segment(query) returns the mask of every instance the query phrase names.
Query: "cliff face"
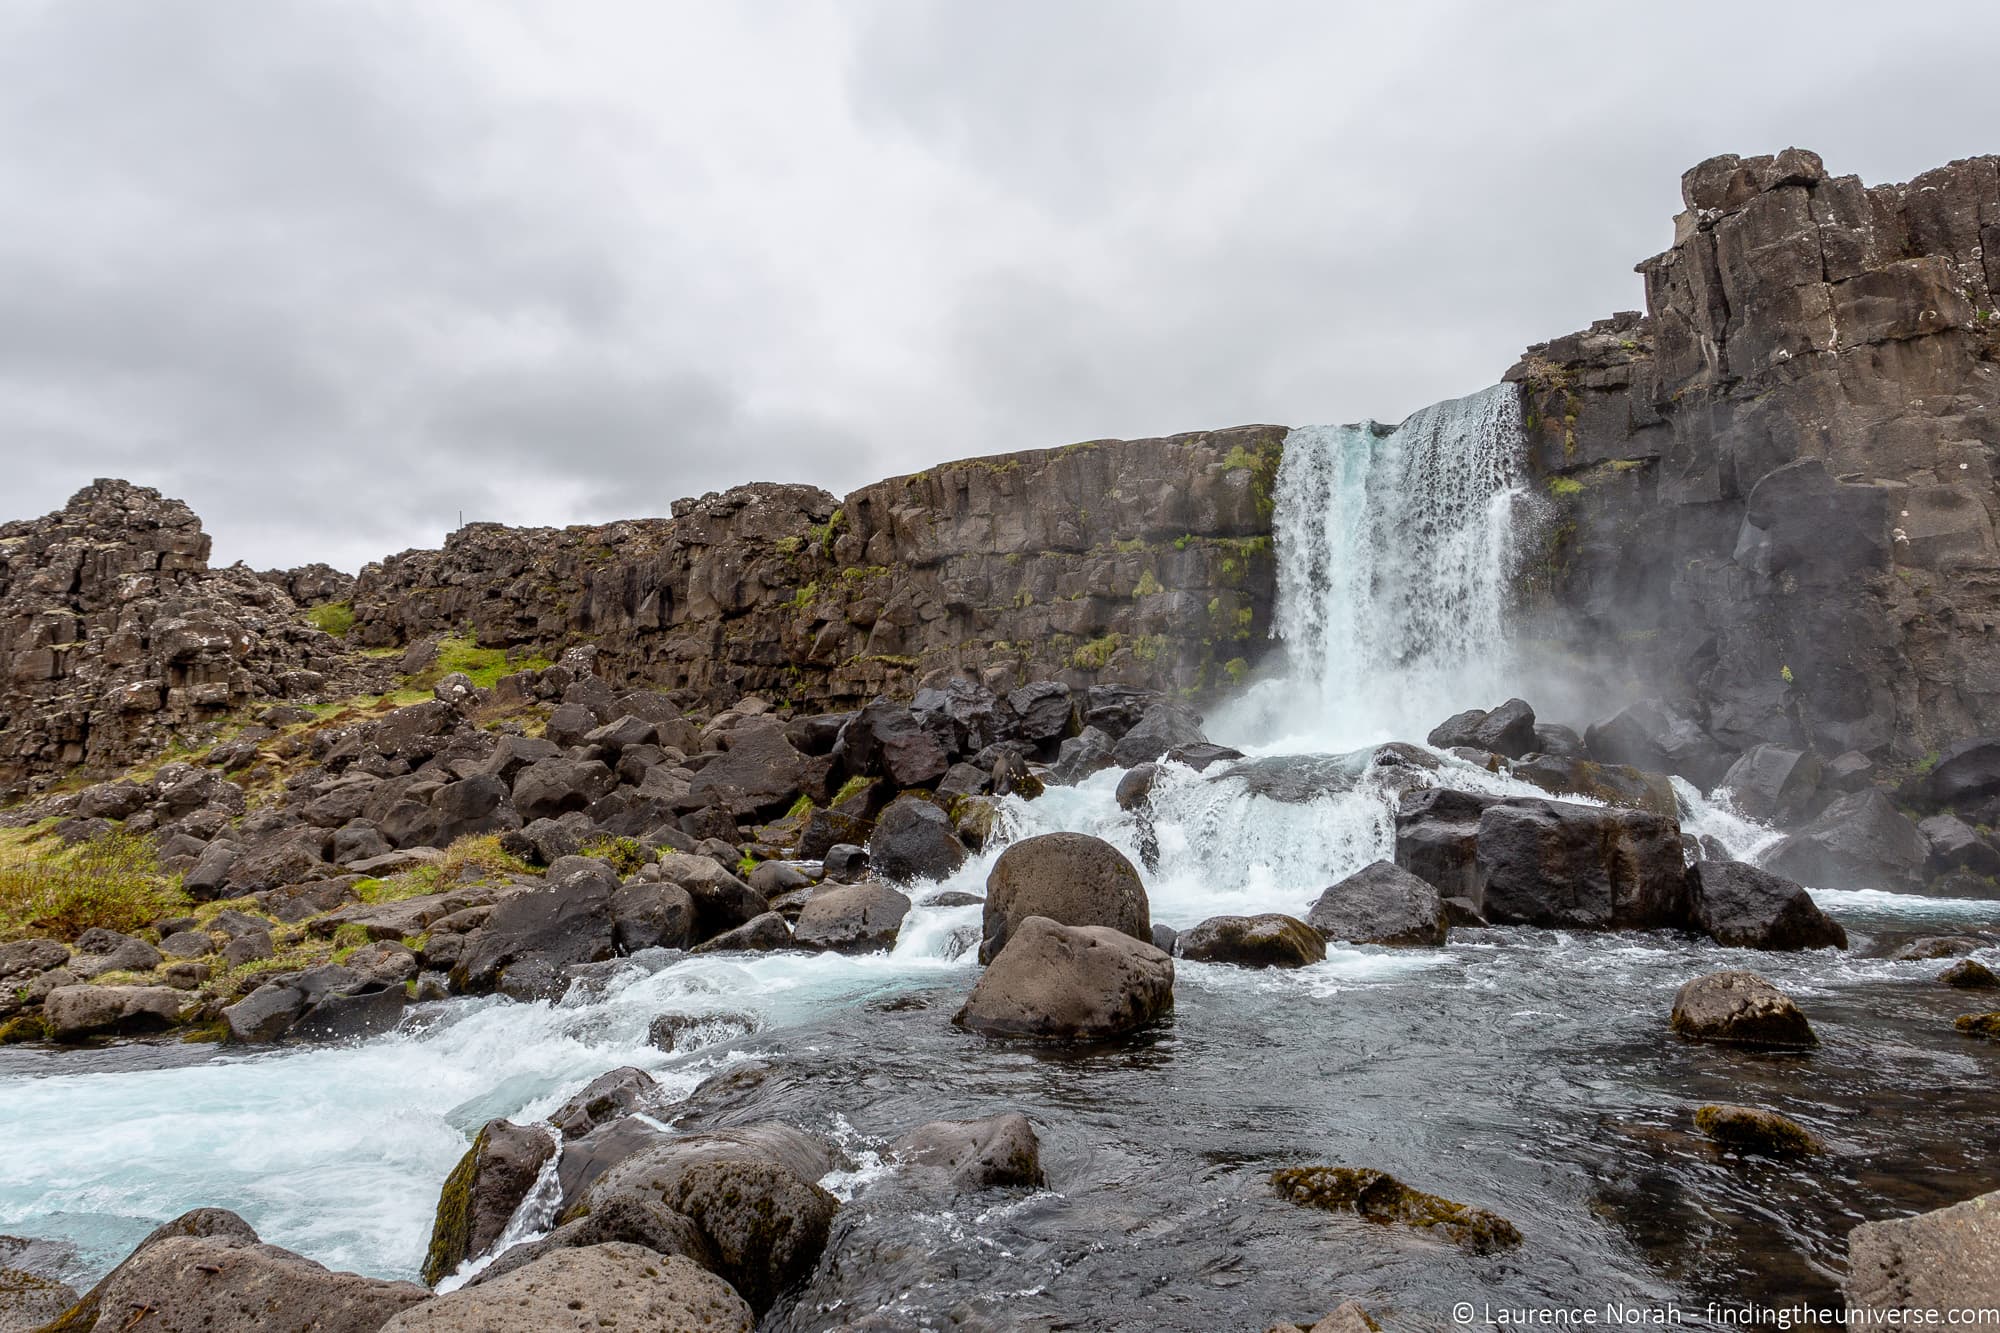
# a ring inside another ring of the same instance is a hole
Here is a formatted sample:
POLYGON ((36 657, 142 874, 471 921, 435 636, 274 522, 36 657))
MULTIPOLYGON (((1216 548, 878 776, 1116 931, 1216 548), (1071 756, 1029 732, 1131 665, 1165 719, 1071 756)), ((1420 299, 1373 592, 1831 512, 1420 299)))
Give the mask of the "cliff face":
POLYGON ((1854 177, 1828 177, 1817 156, 1794 148, 1773 157, 1712 159, 1686 173, 1673 248, 1641 264, 1648 309, 1532 349, 1507 377, 1522 386, 1532 457, 1555 513, 1533 575, 1543 636, 1605 675, 1610 690, 1675 698, 1730 749, 1765 740, 1918 757, 1968 733, 2000 731, 2000 557, 1994 538, 2000 410, 2000 157, 1961 160, 1902 185, 1866 187, 1854 177))
POLYGON ((691 699, 719 707, 750 691, 808 706, 848 705, 945 675, 969 671, 1005 688, 1034 677, 1115 682, 1201 694, 1239 677, 1267 644, 1274 580, 1269 534, 1271 497, 1284 428, 1257 426, 1147 440, 1104 441, 947 464, 866 487, 841 500, 812 487, 758 484, 675 504, 672 518, 556 530, 474 525, 451 535, 441 551, 410 551, 364 569, 354 593, 355 633, 368 646, 398 645, 427 634, 469 628, 484 646, 549 649, 583 636, 599 645, 598 672, 617 681, 687 689, 691 699))
POLYGON ((62 510, 41 519, 0 525, 0 794, 69 767, 113 768, 132 763, 166 746, 177 732, 261 699, 312 698, 326 689, 351 687, 366 667, 304 619, 285 591, 242 568, 209 569, 210 540, 187 505, 125 482, 100 480, 76 494, 62 510))

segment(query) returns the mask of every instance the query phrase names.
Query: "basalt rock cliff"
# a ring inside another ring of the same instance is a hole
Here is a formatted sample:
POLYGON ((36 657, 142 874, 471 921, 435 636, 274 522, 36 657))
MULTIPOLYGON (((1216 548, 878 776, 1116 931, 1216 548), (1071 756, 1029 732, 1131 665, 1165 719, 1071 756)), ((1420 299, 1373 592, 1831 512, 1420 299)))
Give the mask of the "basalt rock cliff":
POLYGON ((1532 349, 1506 377, 1522 386, 1534 468, 1554 504, 1542 553, 1529 572, 1545 635, 1578 671, 1602 674, 1608 694, 1665 696, 1730 751, 1765 742, 1914 760, 1969 734, 2000 731, 2000 548, 1995 544, 2000 407, 2000 156, 1957 161, 1901 185, 1866 186, 1853 176, 1830 177, 1815 154, 1791 148, 1772 157, 1710 159, 1686 173, 1672 248, 1640 264, 1648 307, 1532 349))

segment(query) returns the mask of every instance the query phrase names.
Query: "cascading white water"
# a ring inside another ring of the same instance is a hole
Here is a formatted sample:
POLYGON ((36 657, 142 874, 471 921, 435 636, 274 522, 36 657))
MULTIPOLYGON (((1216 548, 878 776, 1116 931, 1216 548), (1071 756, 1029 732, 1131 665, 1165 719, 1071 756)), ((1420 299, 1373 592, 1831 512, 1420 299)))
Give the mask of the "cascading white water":
POLYGON ((1275 635, 1285 642, 1286 677, 1252 688, 1235 720, 1274 750, 1338 750, 1390 738, 1418 739, 1445 716, 1473 705, 1489 706, 1505 697, 1511 662, 1506 613, 1516 562, 1514 523, 1524 436, 1516 392, 1504 385, 1421 409, 1393 430, 1373 424, 1303 427, 1289 432, 1277 480, 1273 532, 1279 575, 1275 635))

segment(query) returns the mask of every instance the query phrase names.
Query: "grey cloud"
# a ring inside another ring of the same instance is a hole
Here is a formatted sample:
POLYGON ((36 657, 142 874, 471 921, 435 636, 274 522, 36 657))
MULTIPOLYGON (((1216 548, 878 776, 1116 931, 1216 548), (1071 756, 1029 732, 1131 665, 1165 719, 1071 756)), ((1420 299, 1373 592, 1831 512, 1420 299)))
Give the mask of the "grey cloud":
POLYGON ((757 478, 810 481, 838 491, 949 456, 1239 423, 1392 417, 1495 380, 1521 348, 1641 299, 1631 264, 1665 244, 1680 170, 1712 152, 1814 146, 1836 170, 1895 180, 1957 155, 1994 150, 1986 104, 2000 12, 1980 0, 1931 7, 1932 28, 1885 24, 1870 4, 1501 7, 1469 0, 1367 7, 1162 0, 967 6, 900 0, 830 7, 403 5, 381 0, 96 0, 0 10, 0 439, 10 517, 50 509, 93 475, 125 475, 190 500, 229 559, 346 564, 439 539, 458 515, 551 525, 665 511, 674 498, 757 478))

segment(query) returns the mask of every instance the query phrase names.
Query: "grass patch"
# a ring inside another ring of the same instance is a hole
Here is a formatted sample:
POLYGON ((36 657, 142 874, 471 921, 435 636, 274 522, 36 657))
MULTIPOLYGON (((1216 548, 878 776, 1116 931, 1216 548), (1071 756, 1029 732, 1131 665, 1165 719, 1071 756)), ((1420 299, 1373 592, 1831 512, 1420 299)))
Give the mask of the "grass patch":
POLYGON ((98 926, 129 934, 188 907, 177 876, 162 873, 151 840, 115 831, 76 846, 48 848, 37 855, 28 842, 17 843, 7 864, 0 865, 0 940, 45 935, 67 940, 98 926))
POLYGON ((1081 644, 1069 657, 1069 665, 1074 668, 1088 670, 1103 670, 1124 642, 1122 636, 1115 632, 1081 644))
MULTIPOLYGON (((479 647, 471 637, 445 637, 439 641, 437 660, 423 675, 433 683, 444 676, 457 673, 464 674, 479 688, 491 689, 502 676, 525 670, 542 670, 552 665, 551 659, 539 656, 511 657, 506 649, 479 647)), ((423 697, 428 697, 428 690, 424 690, 423 697)))
POLYGON ((620 877, 630 876, 654 859, 645 846, 635 838, 606 836, 593 839, 583 844, 580 850, 582 855, 607 861, 620 877))
POLYGON ((316 627, 335 638, 344 638, 351 630, 355 622, 355 614, 351 603, 344 601, 326 603, 312 608, 306 614, 306 618, 316 627))

